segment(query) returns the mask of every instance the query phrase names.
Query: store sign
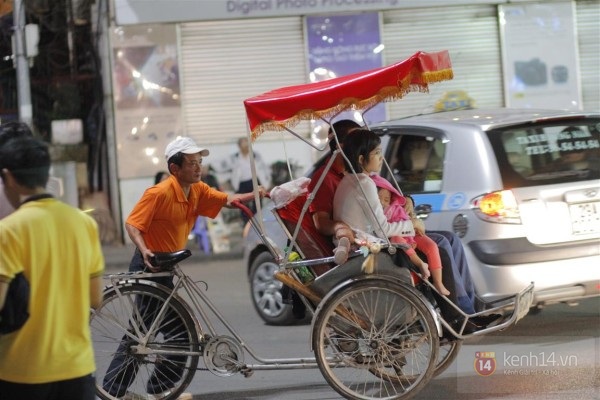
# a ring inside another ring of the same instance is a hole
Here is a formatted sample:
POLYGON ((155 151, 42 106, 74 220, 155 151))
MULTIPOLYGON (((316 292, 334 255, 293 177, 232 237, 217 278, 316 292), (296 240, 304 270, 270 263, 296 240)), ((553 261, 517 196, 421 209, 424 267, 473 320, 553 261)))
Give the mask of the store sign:
MULTIPOLYGON (((383 63, 382 53, 383 47, 381 40, 379 20, 379 13, 362 13, 325 16, 308 16, 304 19, 305 27, 309 78, 309 82, 316 82, 382 67, 383 63)), ((363 125, 364 121, 369 125, 386 120, 386 113, 384 104, 379 104, 363 115, 357 115, 352 111, 346 111, 334 117, 334 121, 342 119, 352 119, 363 125)), ((326 140, 329 125, 321 121, 313 121, 312 128, 312 139, 317 145, 326 140)))
MULTIPOLYGON (((258 18, 284 16, 335 13, 354 11, 376 11, 389 9, 414 8, 416 2, 409 0, 194 0, 114 0, 116 20, 118 25, 211 20, 246 18, 258 18)), ((420 7, 437 6, 453 6, 459 4, 496 4, 498 1, 482 0, 459 1, 451 0, 422 0, 418 3, 420 7)))
MULTIPOLYGON (((382 67, 383 63, 382 53, 383 47, 380 31, 379 13, 363 13, 326 16, 306 16, 305 25, 309 77, 309 81, 316 82, 382 67)), ((367 112, 364 117, 368 125, 386 120, 385 107, 382 103, 367 112)), ((345 112, 333 119, 335 120, 348 118, 357 120, 356 116, 351 112, 345 112)), ((326 137, 326 133, 322 132, 322 136, 326 137)), ((356 121, 362 124, 363 120, 356 121)))
POLYGON ((582 108, 581 94, 579 88, 579 75, 574 13, 572 1, 562 3, 522 4, 499 6, 499 19, 502 32, 503 62, 507 106, 517 108, 549 108, 578 110, 582 108))

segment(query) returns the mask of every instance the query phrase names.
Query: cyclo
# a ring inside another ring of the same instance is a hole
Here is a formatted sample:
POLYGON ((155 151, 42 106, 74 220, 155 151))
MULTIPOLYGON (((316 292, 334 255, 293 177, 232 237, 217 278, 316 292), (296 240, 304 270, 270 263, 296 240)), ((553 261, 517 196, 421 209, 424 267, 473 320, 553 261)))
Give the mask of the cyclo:
MULTIPOLYGON (((97 395, 103 399, 130 398, 175 399, 188 386, 197 370, 207 370, 218 376, 230 376, 238 372, 248 377, 256 370, 319 368, 327 383, 342 396, 349 399, 407 399, 413 397, 434 377, 450 365, 458 353, 463 339, 508 328, 526 315, 532 302, 533 283, 514 295, 489 304, 486 313, 497 312, 505 315, 496 325, 468 334, 463 331, 467 320, 480 314, 467 315, 450 303, 466 321, 459 329, 443 319, 436 303, 415 285, 415 273, 407 259, 398 265, 396 253, 400 250, 388 242, 366 245, 351 254, 347 262, 335 266, 333 254, 322 243, 307 212, 314 195, 291 190, 289 201, 273 211, 287 236, 287 244, 283 249, 265 234, 261 206, 250 222, 271 252, 279 267, 275 277, 297 292, 312 314, 310 343, 315 358, 265 358, 258 356, 221 314, 200 285, 184 274, 177 263, 190 256, 189 250, 156 254, 155 265, 163 267, 163 273, 124 273, 108 275, 102 307, 92 311, 91 324, 97 367, 96 377, 97 395), (175 287, 172 291, 150 280, 160 276, 174 276, 175 287), (127 395, 111 395, 111 385, 123 384, 125 378, 128 389, 127 395), (111 361, 118 356, 127 370, 127 375, 111 369, 111 361), (161 386, 160 394, 148 390, 150 381, 161 386), (307 271, 315 278, 306 282, 303 278, 307 271), (300 256, 291 262, 292 252, 300 256), (246 354, 255 362, 245 362, 246 354)), ((314 146, 290 128, 302 120, 319 119, 329 123, 342 112, 349 110, 367 110, 380 102, 399 98, 411 91, 426 91, 429 84, 451 78, 452 72, 448 52, 418 53, 406 60, 383 68, 325 81, 277 89, 244 101, 253 142, 268 130, 289 132, 309 145, 314 146)), ((419 285, 427 290, 436 290, 425 280, 419 285)), ((253 164, 252 171, 256 184, 256 172, 253 164)), ((242 205, 238 205, 244 212, 251 213, 242 205)), ((321 178, 313 192, 318 192, 321 178)))

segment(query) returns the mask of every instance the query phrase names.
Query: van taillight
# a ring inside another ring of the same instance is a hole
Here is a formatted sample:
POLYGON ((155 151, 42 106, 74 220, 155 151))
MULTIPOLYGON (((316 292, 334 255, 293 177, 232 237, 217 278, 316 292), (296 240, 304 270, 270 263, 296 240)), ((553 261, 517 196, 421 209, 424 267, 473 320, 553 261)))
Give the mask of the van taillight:
POLYGON ((473 199, 472 206, 477 216, 487 221, 493 222, 517 224, 521 223, 517 202, 511 190, 504 190, 485 194, 473 199))

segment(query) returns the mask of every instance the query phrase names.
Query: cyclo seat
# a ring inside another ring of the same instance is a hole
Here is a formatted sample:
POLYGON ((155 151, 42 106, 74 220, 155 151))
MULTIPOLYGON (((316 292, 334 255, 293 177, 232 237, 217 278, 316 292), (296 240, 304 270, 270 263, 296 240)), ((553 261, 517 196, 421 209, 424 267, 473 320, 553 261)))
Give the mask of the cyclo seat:
POLYGON ((153 257, 150 258, 150 261, 153 266, 158 267, 163 270, 170 270, 177 264, 181 261, 191 256, 191 252, 188 248, 174 252, 155 252, 153 257))
MULTIPOLYGON (((313 222, 311 215, 307 212, 304 217, 300 222, 301 228, 296 239, 298 245, 304 256, 308 259, 314 259, 332 256, 334 247, 332 241, 320 233, 316 228, 313 222)), ((301 211, 308 197, 305 192, 285 206, 274 210, 283 223, 290 234, 294 231, 300 219, 301 211)), ((326 264, 316 265, 311 267, 316 275, 320 275, 332 267, 326 264)))

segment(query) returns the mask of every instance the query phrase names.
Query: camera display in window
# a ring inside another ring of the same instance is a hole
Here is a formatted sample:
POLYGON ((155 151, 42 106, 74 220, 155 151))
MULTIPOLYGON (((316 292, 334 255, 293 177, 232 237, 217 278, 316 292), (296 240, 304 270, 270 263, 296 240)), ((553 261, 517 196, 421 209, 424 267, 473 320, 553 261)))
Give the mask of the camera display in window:
POLYGON ((528 86, 537 86, 546 84, 548 79, 547 74, 547 65, 537 58, 535 58, 529 61, 515 61, 515 75, 522 83, 528 86))

